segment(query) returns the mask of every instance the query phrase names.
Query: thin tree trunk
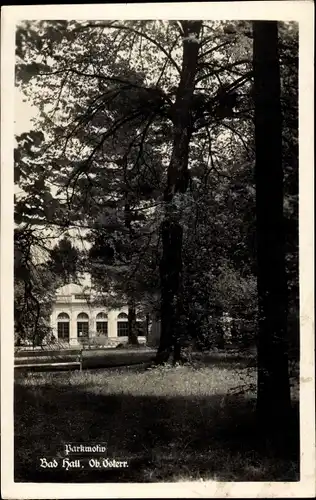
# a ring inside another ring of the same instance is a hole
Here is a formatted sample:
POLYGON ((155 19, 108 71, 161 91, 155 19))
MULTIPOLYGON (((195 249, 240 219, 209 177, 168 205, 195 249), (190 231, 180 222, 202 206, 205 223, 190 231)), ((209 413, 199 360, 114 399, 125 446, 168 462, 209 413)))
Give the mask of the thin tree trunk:
POLYGON ((257 278, 259 309, 258 340, 258 376, 257 411, 262 431, 279 433, 288 422, 291 405, 288 369, 287 342, 287 290, 285 260, 285 242, 283 212, 282 130, 282 121, 280 99, 280 73, 278 51, 278 23, 273 21, 257 21, 253 23, 254 39, 253 59, 254 73, 255 126, 256 158, 255 176, 256 186, 257 260, 257 278))
POLYGON ((177 325, 181 300, 182 264, 182 247, 183 231, 180 219, 180 211, 174 196, 178 193, 185 193, 188 186, 188 167, 189 145, 192 133, 191 112, 191 107, 195 84, 199 47, 199 38, 202 21, 182 21, 183 37, 183 58, 179 85, 172 114, 173 120, 173 148, 167 176, 167 184, 164 195, 165 209, 165 215, 161 230, 163 251, 160 266, 161 290, 161 332, 160 343, 156 358, 156 363, 162 363, 168 360, 170 355, 174 349, 174 360, 180 357, 181 348, 177 336, 177 325))
POLYGON ((225 345, 224 333, 223 322, 223 311, 221 307, 217 305, 215 305, 213 309, 213 318, 215 321, 215 346, 219 349, 224 349, 225 345))
MULTIPOLYGON (((139 345, 137 333, 136 316, 136 309, 133 298, 134 294, 134 282, 129 283, 129 287, 130 303, 128 307, 128 343, 132 345, 139 345)), ((131 242, 133 236, 133 232, 131 224, 130 213, 130 205, 128 201, 128 197, 126 192, 125 197, 124 214, 125 222, 125 226, 128 230, 129 238, 131 242)))
POLYGON ((146 340, 146 344, 148 343, 149 337, 149 329, 150 321, 150 317, 149 313, 146 313, 146 328, 145 332, 146 340))
POLYGON ((128 343, 132 345, 139 345, 137 333, 136 314, 136 309, 134 305, 130 305, 128 308, 128 343))

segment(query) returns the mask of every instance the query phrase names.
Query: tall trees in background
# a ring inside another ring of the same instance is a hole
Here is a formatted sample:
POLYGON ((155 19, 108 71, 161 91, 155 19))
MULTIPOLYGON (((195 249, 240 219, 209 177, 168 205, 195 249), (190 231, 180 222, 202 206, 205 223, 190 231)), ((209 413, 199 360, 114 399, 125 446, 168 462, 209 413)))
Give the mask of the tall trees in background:
MULTIPOLYGON (((16 224, 37 223, 63 231, 76 227, 86 231, 84 238, 91 246, 89 269, 100 289, 108 290, 110 281, 114 295, 126 298, 132 311, 136 302, 145 300, 150 306, 159 298, 162 327, 157 363, 173 355, 179 357, 180 337, 192 333, 209 335, 209 315, 221 315, 224 310, 241 316, 247 308, 254 310, 253 290, 254 274, 258 273, 259 311, 259 408, 265 408, 269 393, 282 406, 277 394, 283 392, 285 409, 287 398, 285 331, 286 313, 284 265, 284 234, 282 210, 282 160, 285 173, 285 194, 287 222, 296 232, 297 180, 296 102, 297 82, 296 32, 294 26, 283 25, 279 55, 273 24, 255 24, 253 36, 248 22, 174 21, 116 21, 108 22, 43 21, 22 23, 17 32, 17 82, 40 111, 37 127, 42 132, 24 136, 16 151, 17 181, 28 194, 28 200, 16 205, 16 224), (249 175, 254 163, 254 138, 253 121, 254 103, 256 110, 256 164, 258 263, 256 267, 252 250, 255 219, 253 182, 249 175), (283 134, 281 139, 279 57, 282 65, 283 134), (254 54, 252 66, 252 39, 254 35, 254 54), (254 93, 251 86, 255 75, 254 93)), ((294 237, 287 244, 287 268, 291 268, 292 290, 297 290, 297 245, 294 237)))
POLYGON ((162 330, 159 358, 165 360, 177 344, 176 332, 182 306, 181 291, 183 225, 181 206, 188 194, 189 170, 200 164, 202 177, 215 175, 227 166, 241 144, 245 143, 241 133, 250 130, 251 124, 247 95, 251 78, 250 43, 246 35, 248 23, 241 23, 237 29, 229 23, 140 21, 108 22, 44 22, 22 24, 17 33, 17 79, 41 111, 39 122, 49 144, 42 156, 46 165, 50 165, 51 182, 59 186, 60 204, 72 223, 96 229, 94 221, 102 232, 102 219, 108 219, 110 202, 122 224, 126 192, 131 213, 141 212, 148 221, 154 208, 160 227, 157 242, 162 252, 160 267, 160 285, 162 330), (238 91, 244 95, 238 104, 238 91))
POLYGON ((51 275, 45 264, 38 262, 34 253, 42 248, 43 241, 39 240, 34 228, 28 227, 16 229, 14 236, 14 275, 15 283, 14 306, 15 342, 17 345, 26 340, 31 341, 34 345, 40 342, 49 332, 49 326, 48 321, 50 307, 53 296, 53 280, 51 275))
POLYGON ((80 253, 76 247, 72 243, 69 237, 63 237, 49 252, 48 266, 51 272, 57 277, 57 281, 61 281, 62 283, 69 283, 72 281, 76 281, 80 272, 83 271, 81 263, 80 253))
POLYGON ((285 232, 283 212, 284 196, 282 157, 282 126, 279 53, 278 46, 278 22, 257 21, 253 25, 254 41, 253 54, 254 76, 255 132, 256 159, 255 166, 256 196, 257 274, 259 311, 258 340, 258 397, 257 402, 258 412, 262 425, 280 429, 285 425, 289 416, 290 404, 290 392, 288 370, 287 331, 287 291, 285 257, 285 232))

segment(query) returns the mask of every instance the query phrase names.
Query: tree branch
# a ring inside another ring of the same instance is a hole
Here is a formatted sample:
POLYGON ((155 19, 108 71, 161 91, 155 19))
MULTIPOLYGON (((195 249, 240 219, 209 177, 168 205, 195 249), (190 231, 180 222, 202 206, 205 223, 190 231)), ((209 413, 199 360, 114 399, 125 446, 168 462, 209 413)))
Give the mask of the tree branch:
POLYGON ((225 47, 225 46, 230 44, 232 42, 230 41, 226 41, 220 44, 215 47, 213 47, 210 49, 209 49, 203 53, 200 54, 198 59, 200 60, 201 59, 207 55, 215 51, 215 50, 219 50, 220 48, 225 47))
POLYGON ((116 122, 111 128, 111 129, 104 133, 101 140, 93 149, 88 158, 84 161, 84 165, 80 167, 77 171, 75 175, 70 177, 66 185, 66 189, 68 194, 68 189, 72 180, 75 179, 73 189, 73 193, 70 199, 70 204, 72 200, 74 195, 74 190, 80 175, 86 171, 85 169, 90 167, 91 160, 92 160, 95 154, 101 147, 107 138, 113 136, 118 129, 123 125, 136 118, 142 114, 142 111, 137 110, 131 114, 116 122))
MULTIPOLYGON (((237 66, 240 65, 244 64, 249 63, 249 60, 245 59, 238 61, 225 66, 221 66, 214 69, 210 72, 197 78, 195 83, 198 83, 203 80, 222 72, 228 71, 237 66)), ((248 71, 246 74, 241 77, 241 79, 250 74, 252 75, 253 71, 248 71)), ((209 65, 208 63, 202 63, 202 65, 206 66, 210 66, 209 65)))
POLYGON ((129 26, 120 24, 105 23, 99 24, 93 23, 89 23, 84 27, 100 28, 104 28, 124 30, 128 31, 146 39, 157 47, 163 52, 170 61, 175 68, 180 75, 181 73, 181 69, 165 48, 156 40, 152 38, 148 35, 141 31, 139 31, 129 26))

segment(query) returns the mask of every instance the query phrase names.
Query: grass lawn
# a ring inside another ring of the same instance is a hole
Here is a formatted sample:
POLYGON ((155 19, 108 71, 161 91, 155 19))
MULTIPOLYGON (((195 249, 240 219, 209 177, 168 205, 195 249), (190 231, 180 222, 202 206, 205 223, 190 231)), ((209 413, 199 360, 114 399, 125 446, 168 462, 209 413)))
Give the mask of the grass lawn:
MULTIPOLYGON (((150 370, 135 368, 93 370, 80 372, 36 373, 17 377, 15 384, 15 481, 60 482, 145 482, 195 480, 240 481, 299 481, 299 463, 297 438, 290 442, 285 455, 276 456, 274 451, 261 441, 255 426, 254 415, 255 394, 251 391, 256 379, 253 369, 245 368, 241 362, 231 362, 226 364, 155 368, 150 370), (39 467, 40 457, 63 459, 65 443, 91 445, 107 443, 107 457, 128 461, 129 467, 121 469, 102 468, 94 470, 85 465, 83 469, 43 469, 39 467), (241 393, 240 388, 249 388, 241 393)), ((294 420, 293 436, 298 433, 298 420, 294 420)))

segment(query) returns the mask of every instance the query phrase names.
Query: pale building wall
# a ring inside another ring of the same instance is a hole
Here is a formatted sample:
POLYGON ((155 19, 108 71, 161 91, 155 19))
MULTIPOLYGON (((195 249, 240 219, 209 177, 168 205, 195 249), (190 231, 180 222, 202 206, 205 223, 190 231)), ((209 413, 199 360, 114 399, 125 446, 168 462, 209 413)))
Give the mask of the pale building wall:
MULTIPOLYGON (((70 319, 69 324, 69 343, 72 345, 78 345, 77 326, 78 314, 83 313, 88 314, 89 320, 89 338, 96 336, 96 319, 98 314, 102 312, 107 314, 108 332, 107 337, 113 345, 128 341, 128 337, 117 337, 117 328, 118 314, 123 313, 128 314, 128 306, 117 309, 110 309, 100 306, 96 306, 83 299, 76 299, 74 295, 83 293, 83 287, 76 284, 68 284, 59 289, 50 319, 53 335, 58 341, 58 315, 61 313, 67 313, 70 319)), ((138 337, 140 343, 146 342, 146 336, 138 337)), ((124 321, 122 318, 118 321, 124 321)))

